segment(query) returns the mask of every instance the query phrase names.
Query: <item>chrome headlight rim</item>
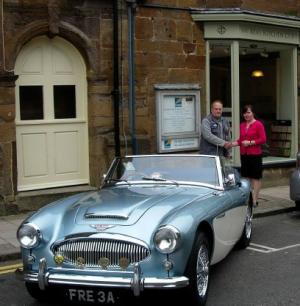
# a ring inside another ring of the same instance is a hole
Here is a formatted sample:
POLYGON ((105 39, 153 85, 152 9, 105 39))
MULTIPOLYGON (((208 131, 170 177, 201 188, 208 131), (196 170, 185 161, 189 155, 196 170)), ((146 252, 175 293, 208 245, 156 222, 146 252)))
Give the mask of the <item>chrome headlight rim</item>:
POLYGON ((154 235, 154 243, 155 247, 160 253, 165 254, 170 254, 174 252, 178 247, 180 243, 181 239, 180 231, 175 227, 171 225, 163 225, 158 228, 154 235), (159 242, 163 240, 162 238, 166 237, 167 239, 168 235, 170 235, 169 238, 171 237, 173 241, 172 245, 164 248, 164 249, 160 247, 160 243, 159 242))
POLYGON ((17 232, 17 238, 21 246, 26 249, 31 249, 37 247, 42 239, 42 235, 41 231, 37 225, 33 223, 27 222, 29 223, 25 223, 20 226, 17 232), (27 244, 26 245, 22 239, 27 235, 22 235, 21 237, 21 232, 24 227, 30 227, 33 232, 32 234, 34 235, 35 239, 30 238, 33 240, 29 243, 27 244))

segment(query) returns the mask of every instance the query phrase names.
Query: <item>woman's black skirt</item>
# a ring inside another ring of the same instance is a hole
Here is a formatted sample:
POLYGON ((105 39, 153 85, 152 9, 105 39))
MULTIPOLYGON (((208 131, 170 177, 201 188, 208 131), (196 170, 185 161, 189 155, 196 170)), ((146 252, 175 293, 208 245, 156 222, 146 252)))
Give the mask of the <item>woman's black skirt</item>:
POLYGON ((257 179, 261 179, 263 170, 262 167, 262 155, 241 155, 241 176, 249 178, 257 179))

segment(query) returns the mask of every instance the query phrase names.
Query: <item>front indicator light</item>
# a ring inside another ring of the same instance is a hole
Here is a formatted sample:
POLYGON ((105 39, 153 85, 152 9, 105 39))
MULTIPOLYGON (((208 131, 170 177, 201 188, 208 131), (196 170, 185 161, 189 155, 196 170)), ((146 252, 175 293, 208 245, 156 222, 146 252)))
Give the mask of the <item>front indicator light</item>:
POLYGON ((173 269, 173 263, 171 261, 167 260, 166 259, 163 263, 163 265, 166 271, 169 271, 173 269))

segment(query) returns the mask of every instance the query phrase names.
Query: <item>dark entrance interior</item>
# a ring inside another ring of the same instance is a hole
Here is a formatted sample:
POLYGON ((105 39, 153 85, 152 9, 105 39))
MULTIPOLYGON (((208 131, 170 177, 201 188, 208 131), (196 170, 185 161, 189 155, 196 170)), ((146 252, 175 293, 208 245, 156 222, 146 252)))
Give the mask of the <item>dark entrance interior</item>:
MULTIPOLYGON (((239 77, 240 87, 240 109, 247 104, 253 104, 257 118, 264 123, 267 135, 268 143, 264 148, 264 152, 265 156, 271 155, 276 156, 281 156, 276 150, 272 150, 272 146, 277 145, 272 142, 272 127, 278 121, 276 117, 277 89, 277 60, 280 56, 279 52, 243 54, 243 52, 240 52, 239 63, 240 79, 239 77)), ((210 92, 211 102, 215 99, 222 99, 225 109, 225 116, 230 117, 231 101, 231 61, 229 52, 223 49, 210 58, 210 92)))

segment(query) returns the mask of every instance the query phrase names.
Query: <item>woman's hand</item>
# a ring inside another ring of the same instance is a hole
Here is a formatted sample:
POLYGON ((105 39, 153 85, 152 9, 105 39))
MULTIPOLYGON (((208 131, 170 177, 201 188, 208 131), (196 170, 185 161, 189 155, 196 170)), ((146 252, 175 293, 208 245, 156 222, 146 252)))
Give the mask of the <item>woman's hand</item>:
POLYGON ((242 142, 242 146, 247 147, 251 145, 251 141, 247 140, 243 140, 242 142))

